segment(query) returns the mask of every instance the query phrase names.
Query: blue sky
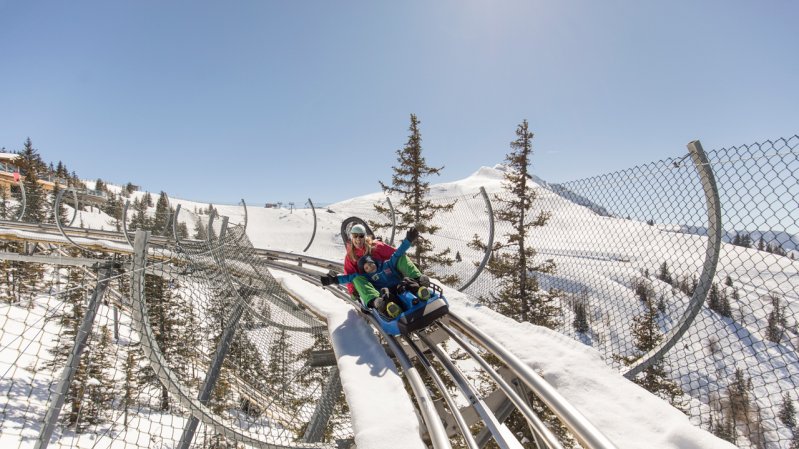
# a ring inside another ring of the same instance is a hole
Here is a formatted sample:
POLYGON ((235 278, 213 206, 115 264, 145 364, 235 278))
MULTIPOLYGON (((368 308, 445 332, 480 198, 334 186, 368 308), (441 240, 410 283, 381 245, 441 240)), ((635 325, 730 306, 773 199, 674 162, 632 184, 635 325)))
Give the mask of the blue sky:
POLYGON ((139 183, 144 189, 183 198, 220 203, 306 202, 328 203, 379 191, 378 179, 389 183, 397 151, 407 140, 410 113, 420 118, 424 154, 430 166, 446 166, 434 183, 456 180, 503 161, 517 125, 526 118, 535 134, 532 172, 553 183, 601 174, 686 153, 686 143, 699 138, 707 150, 788 136, 799 133, 798 1, 518 1, 514 0, 358 1, 21 1, 0 0, 0 147, 18 151, 29 136, 46 161, 63 161, 83 178, 139 183))

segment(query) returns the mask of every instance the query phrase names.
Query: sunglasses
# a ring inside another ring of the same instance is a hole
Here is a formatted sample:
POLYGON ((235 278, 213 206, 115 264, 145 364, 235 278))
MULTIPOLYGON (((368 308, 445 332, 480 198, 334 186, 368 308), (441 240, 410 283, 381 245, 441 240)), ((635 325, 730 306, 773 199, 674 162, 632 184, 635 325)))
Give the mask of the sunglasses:
POLYGON ((365 234, 351 234, 351 237, 354 238, 364 238, 365 236, 365 234))

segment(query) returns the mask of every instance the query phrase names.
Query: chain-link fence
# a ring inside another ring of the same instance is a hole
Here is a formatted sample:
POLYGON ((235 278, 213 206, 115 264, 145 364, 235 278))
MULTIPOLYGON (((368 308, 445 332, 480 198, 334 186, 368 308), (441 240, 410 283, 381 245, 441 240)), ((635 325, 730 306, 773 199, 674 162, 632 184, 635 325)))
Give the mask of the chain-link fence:
MULTIPOLYGON (((540 272, 531 269, 539 289, 533 300, 557 303, 554 328, 597 349, 609 365, 625 372, 671 337, 684 322, 692 323, 665 357, 635 371, 635 380, 689 415, 694 423, 744 448, 799 448, 795 414, 799 376, 797 322, 799 307, 799 137, 707 152, 707 163, 697 165, 690 155, 664 160, 593 178, 535 188, 528 222, 544 215, 550 218, 527 235, 524 244, 536 250, 528 267, 548 267, 540 272), (711 168, 721 206, 721 232, 714 278, 700 279, 712 265, 714 244, 708 237, 713 216, 702 180, 702 171, 711 168), (695 316, 688 314, 698 288, 707 292, 707 300, 695 316)), ((441 236, 430 236, 438 249, 449 248, 473 268, 483 256, 468 244, 474 236, 486 242, 487 220, 478 216, 488 212, 480 201, 464 197, 435 199, 440 205, 454 200, 461 208, 438 218, 444 225, 441 236), (475 228, 480 235, 467 235, 475 228)), ((495 307, 503 285, 485 270, 464 292, 495 307)), ((513 223, 494 221, 494 241, 506 241, 518 231, 513 223)), ((455 270, 462 278, 471 272, 443 265, 432 270, 440 275, 455 270)), ((502 189, 491 196, 493 207, 512 197, 502 189)))
POLYGON ((265 268, 240 226, 222 227, 222 219, 204 228, 207 240, 182 240, 180 245, 149 246, 145 263, 125 256, 110 264, 101 260, 93 267, 88 256, 108 259, 108 254, 85 254, 77 259, 54 248, 51 258, 86 262, 67 267, 7 261, 6 277, 13 283, 0 282, 0 292, 7 293, 16 281, 28 290, 12 292, 0 304, 0 443, 4 447, 137 447, 205 448, 274 447, 345 447, 352 441, 352 430, 335 365, 313 366, 311 353, 330 349, 326 325, 296 305, 265 268))
MULTIPOLYGON (((545 318, 559 331, 597 349, 607 363, 625 373, 636 366, 633 379, 688 414, 694 423, 744 448, 799 448, 795 411, 799 403, 799 364, 797 360, 799 291, 799 136, 707 152, 704 164, 688 154, 597 177, 554 185, 543 184, 533 190, 533 208, 527 215, 528 223, 543 215, 549 217, 544 226, 533 226, 524 243, 535 250, 528 267, 547 267, 538 272, 531 268, 539 289, 532 301, 552 301, 557 316, 545 318), (715 216, 702 176, 714 178, 720 206, 721 227, 718 249, 709 236, 715 216), (676 333, 680 340, 653 364, 637 365, 676 333), (691 315, 691 306, 704 298, 704 305, 691 315), (679 326, 692 323, 683 334, 679 326)), ((446 251, 450 263, 430 266, 427 271, 439 279, 453 276, 452 287, 463 287, 484 260, 485 253, 471 245, 472 240, 505 242, 518 231, 513 223, 489 220, 489 209, 477 191, 446 197, 431 192, 433 205, 454 205, 452 211, 438 213, 433 221, 441 229, 424 237, 434 242, 434 252, 446 251)), ((501 299, 502 282, 485 270, 463 291, 495 308, 501 299)), ((388 216, 365 207, 346 211, 373 223, 389 223, 388 216)), ((512 196, 501 188, 488 195, 494 209, 512 196)), ((394 244, 405 234, 400 228, 394 244)))

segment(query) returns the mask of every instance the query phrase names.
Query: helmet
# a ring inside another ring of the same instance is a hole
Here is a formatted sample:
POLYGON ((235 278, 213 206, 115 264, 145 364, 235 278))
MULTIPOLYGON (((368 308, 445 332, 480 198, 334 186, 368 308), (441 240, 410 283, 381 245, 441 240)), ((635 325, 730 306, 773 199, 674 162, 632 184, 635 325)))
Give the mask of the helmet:
POLYGON ((356 224, 350 229, 349 233, 350 235, 355 234, 366 234, 366 231, 364 226, 360 224, 356 224))
POLYGON ((369 255, 364 255, 359 259, 357 263, 359 272, 364 273, 366 272, 364 266, 368 263, 376 264, 373 258, 369 255))

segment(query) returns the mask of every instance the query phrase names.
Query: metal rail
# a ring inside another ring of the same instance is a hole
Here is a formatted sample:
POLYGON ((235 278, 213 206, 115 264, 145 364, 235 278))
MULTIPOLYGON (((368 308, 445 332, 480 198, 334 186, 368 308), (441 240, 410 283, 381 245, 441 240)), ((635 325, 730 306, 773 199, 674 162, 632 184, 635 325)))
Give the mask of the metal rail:
MULTIPOLYGON (((449 325, 496 356, 503 363, 536 395, 551 408, 585 448, 596 449, 614 449, 614 445, 526 364, 469 323, 451 313, 441 328, 465 349, 469 346, 460 341, 449 325)), ((384 334, 371 315, 366 317, 380 333, 403 370, 405 377, 414 393, 419 410, 434 448, 449 448, 450 444, 440 416, 420 374, 414 366, 406 350, 395 338, 384 334)), ((321 270, 340 267, 340 263, 308 256, 269 250, 254 250, 255 254, 262 258, 265 266, 294 272, 317 284, 321 270)), ((202 402, 191 396, 172 374, 165 371, 158 377, 170 391, 181 399, 181 403, 203 422, 225 434, 257 446, 277 447, 234 429, 226 428, 206 407, 202 402)), ((421 337, 433 357, 442 364, 473 404, 478 403, 476 409, 497 441, 501 441, 500 419, 478 398, 474 390, 442 351, 428 337, 421 337)), ((143 341, 151 339, 141 308, 144 301, 140 275, 145 268, 143 260, 149 233, 137 230, 137 243, 134 272, 133 309, 136 321, 140 322, 143 341)), ((502 377, 487 370, 517 409, 524 415, 537 438, 546 442, 548 448, 560 448, 555 437, 547 433, 545 427, 526 405, 524 399, 514 394, 513 390, 502 377)), ((165 367, 165 362, 153 343, 144 343, 144 348, 151 363, 165 367)), ((409 351, 422 361, 427 359, 420 349, 409 339, 409 351)), ((107 234, 123 237, 122 233, 80 230, 91 237, 107 234)), ((487 363, 470 353, 476 362, 485 368, 487 363)), ((330 289, 344 298, 348 297, 345 292, 337 289, 330 289)), ((231 274, 236 273, 228 264, 223 264, 231 274)), ((30 229, 43 230, 43 225, 35 225, 30 229)), ((457 422, 460 411, 452 413, 457 422)), ((457 424, 463 429, 465 421, 457 424)), ((500 447, 506 447, 505 443, 500 443, 500 447)), ((13 222, 19 228, 21 223, 13 222)))
POLYGON ((507 350, 486 334, 468 322, 459 318, 456 314, 450 313, 448 319, 458 330, 496 356, 513 371, 515 375, 561 419, 582 446, 591 449, 616 449, 615 445, 549 384, 516 356, 507 350))

